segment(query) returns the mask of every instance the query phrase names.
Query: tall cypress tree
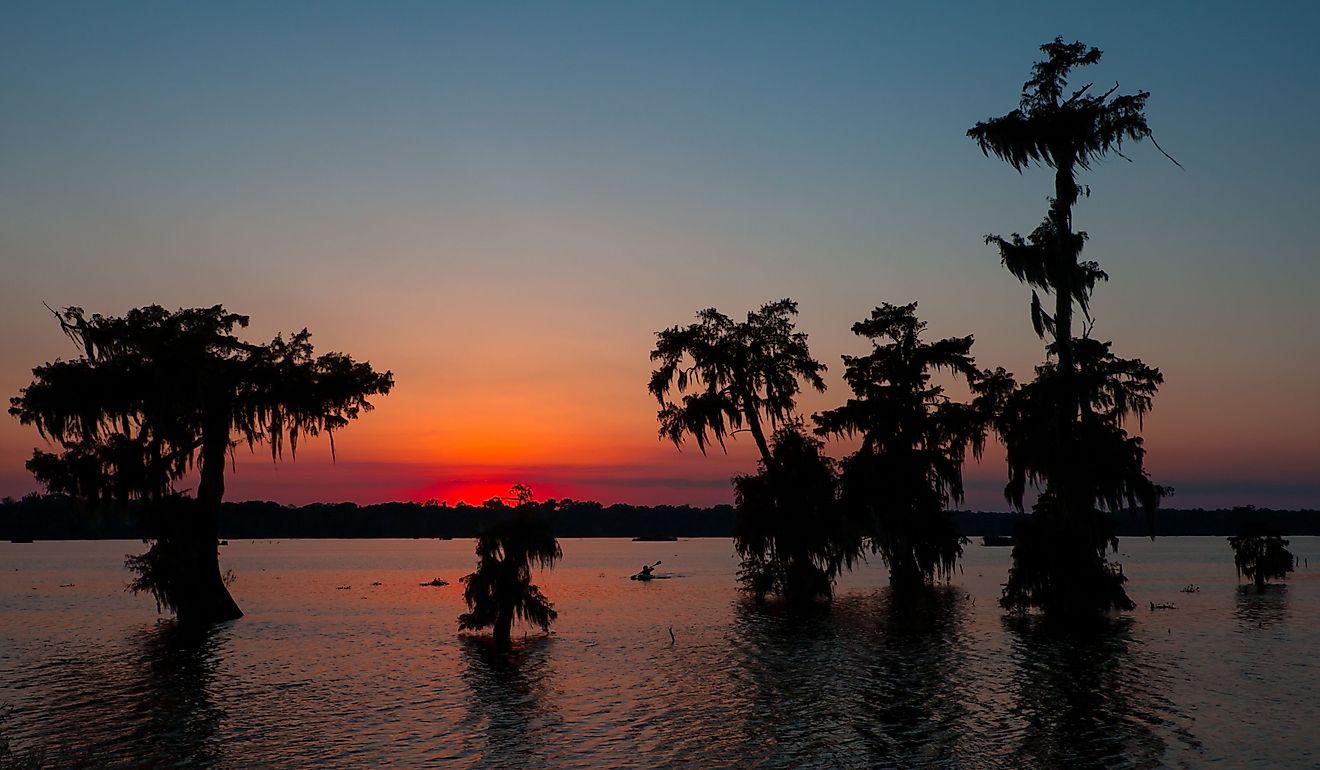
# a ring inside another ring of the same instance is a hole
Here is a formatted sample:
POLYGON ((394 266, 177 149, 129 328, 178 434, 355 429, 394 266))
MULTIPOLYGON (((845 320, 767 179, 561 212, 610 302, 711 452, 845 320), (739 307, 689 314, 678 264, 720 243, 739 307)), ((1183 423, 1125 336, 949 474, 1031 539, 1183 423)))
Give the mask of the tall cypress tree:
POLYGON ((1166 489, 1152 483, 1146 473, 1141 438, 1128 435, 1123 425, 1130 415, 1142 419, 1163 376, 1137 359, 1118 359, 1105 344, 1074 332, 1075 310, 1090 322, 1090 299, 1097 282, 1109 278, 1096 262, 1080 259, 1087 234, 1074 228, 1074 207, 1089 189, 1078 183, 1078 174, 1112 153, 1122 157, 1124 142, 1154 141, 1144 112, 1149 93, 1118 94, 1118 85, 1096 94, 1091 83, 1071 90, 1068 81, 1073 69, 1097 64, 1103 53, 1096 48, 1059 38, 1040 47, 1046 58, 1037 62, 1023 87, 1019 107, 1003 116, 979 122, 968 131, 984 154, 999 157, 1018 171, 1041 164, 1054 170, 1054 188, 1045 218, 1028 237, 987 235, 987 242, 997 246, 1006 269, 1032 289, 1030 312, 1034 330, 1046 343, 1047 361, 1037 369, 1037 378, 1011 396, 998 426, 1008 451, 1010 479, 1005 496, 1020 510, 1028 483, 1041 489, 1031 522, 1021 530, 1002 604, 1015 610, 1038 606, 1054 614, 1088 613, 1133 606, 1122 587, 1124 576, 1107 562, 1106 551, 1117 546, 1106 510, 1141 505, 1151 514, 1166 489), (1054 295, 1051 313, 1039 292, 1054 295))

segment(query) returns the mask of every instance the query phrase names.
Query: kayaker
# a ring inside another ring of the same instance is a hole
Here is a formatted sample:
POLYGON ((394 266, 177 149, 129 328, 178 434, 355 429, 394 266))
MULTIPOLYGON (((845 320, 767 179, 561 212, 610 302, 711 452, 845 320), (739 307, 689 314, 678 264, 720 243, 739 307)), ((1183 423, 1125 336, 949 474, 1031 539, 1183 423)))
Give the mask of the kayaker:
POLYGON ((638 575, 638 579, 649 579, 652 575, 654 567, 651 565, 643 565, 638 575))

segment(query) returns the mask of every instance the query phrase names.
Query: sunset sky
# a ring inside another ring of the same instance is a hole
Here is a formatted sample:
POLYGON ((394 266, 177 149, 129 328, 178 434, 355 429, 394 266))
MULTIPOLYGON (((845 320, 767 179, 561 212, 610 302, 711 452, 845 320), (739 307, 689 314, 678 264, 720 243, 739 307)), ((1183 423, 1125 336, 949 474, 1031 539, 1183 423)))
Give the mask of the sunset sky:
MULTIPOLYGON (((1125 91, 1150 90, 1149 123, 1180 169, 1145 142, 1087 172, 1075 224, 1092 236, 1085 253, 1112 275, 1094 296, 1095 335, 1163 370, 1166 382, 1144 427, 1153 479, 1178 489, 1168 506, 1320 507, 1320 229, 1320 70, 1315 55, 1316 4, 1169 3, 1070 9, 1058 4, 704 3, 2 3, 0 14, 0 390, 8 398, 28 383, 32 366, 76 353, 41 302, 115 315, 139 305, 224 306, 251 316, 250 340, 308 327, 319 350, 341 350, 396 374, 397 390, 337 437, 337 463, 323 440, 304 443, 295 462, 239 450, 228 499, 479 501, 525 481, 541 496, 644 503, 731 503, 730 475, 754 469, 750 440, 707 456, 657 439, 654 400, 645 392, 654 333, 712 305, 733 316, 780 296, 797 299, 814 354, 829 366, 829 391, 802 399, 804 415, 845 399, 839 356, 865 351, 848 327, 881 302, 916 302, 932 337, 975 333, 977 361, 1027 378, 1044 353, 1028 319, 1029 291, 1004 270, 983 235, 1030 231, 1042 217, 1052 179, 981 156, 965 129, 1013 108, 1039 45, 1059 35, 1103 48, 1104 61, 1079 77, 1125 91)), ((0 496, 36 490, 23 465, 39 436, 7 416, 0 420, 0 496)), ((969 467, 968 507, 1004 510, 1002 452, 969 467)))

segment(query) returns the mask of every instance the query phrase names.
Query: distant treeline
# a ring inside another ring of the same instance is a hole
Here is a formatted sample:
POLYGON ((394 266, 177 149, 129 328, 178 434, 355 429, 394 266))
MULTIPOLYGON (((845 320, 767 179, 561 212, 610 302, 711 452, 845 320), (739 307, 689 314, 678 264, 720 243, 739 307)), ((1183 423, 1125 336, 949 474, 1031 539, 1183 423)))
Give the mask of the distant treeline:
MULTIPOLYGON (((220 537, 228 539, 321 538, 472 538, 513 509, 494 501, 475 506, 398 502, 361 506, 349 503, 290 506, 268 501, 226 503, 221 507, 220 537)), ((712 507, 608 505, 588 501, 550 500, 536 505, 559 537, 733 537, 734 507, 725 504, 712 507)), ((59 495, 30 495, 18 500, 0 500, 0 540, 135 539, 151 536, 132 508, 86 509, 59 495)), ((1320 510, 1277 510, 1243 507, 1217 510, 1175 509, 1158 511, 1154 532, 1160 536, 1234 534, 1243 523, 1257 519, 1287 535, 1320 535, 1320 510)), ((961 532, 969 537, 1012 534, 1016 523, 1026 518, 1027 514, 960 511, 954 512, 961 532)), ((1150 533, 1144 512, 1122 512, 1115 516, 1119 536, 1145 536, 1150 533)))

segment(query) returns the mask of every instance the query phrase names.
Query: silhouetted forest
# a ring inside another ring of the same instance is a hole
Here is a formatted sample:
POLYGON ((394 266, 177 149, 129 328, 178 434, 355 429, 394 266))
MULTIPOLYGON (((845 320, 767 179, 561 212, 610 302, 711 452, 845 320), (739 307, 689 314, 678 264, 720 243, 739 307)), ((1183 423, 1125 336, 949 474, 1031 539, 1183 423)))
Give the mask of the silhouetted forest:
MULTIPOLYGON (((444 505, 398 502, 362 506, 352 503, 321 503, 294 507, 269 501, 225 502, 221 508, 219 533, 224 539, 332 538, 474 538, 489 526, 510 516, 513 508, 501 505, 444 505)), ((599 537, 733 537, 735 513, 730 504, 711 507, 608 505, 588 501, 552 500, 538 504, 539 512, 560 538, 599 537)), ((148 529, 127 509, 86 512, 62 495, 30 495, 22 499, 0 501, 0 540, 137 539, 148 536, 148 529)), ((1229 509, 1164 509, 1154 524, 1156 536, 1231 536, 1247 522, 1257 520, 1285 535, 1320 535, 1320 509, 1282 510, 1244 507, 1229 509)), ((1031 514, 998 512, 952 511, 959 531, 966 536, 1008 535, 1031 514)), ((1126 510, 1112 516, 1119 536, 1143 537, 1149 534, 1145 512, 1126 510)))

